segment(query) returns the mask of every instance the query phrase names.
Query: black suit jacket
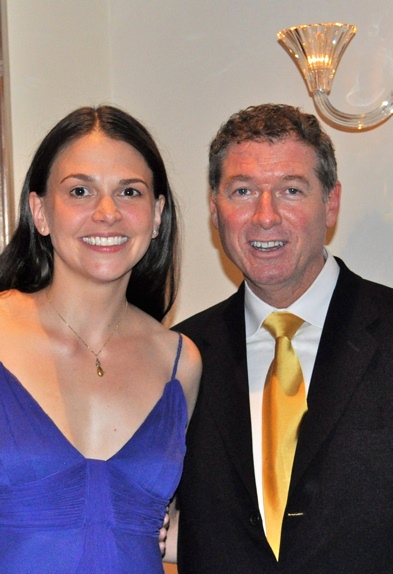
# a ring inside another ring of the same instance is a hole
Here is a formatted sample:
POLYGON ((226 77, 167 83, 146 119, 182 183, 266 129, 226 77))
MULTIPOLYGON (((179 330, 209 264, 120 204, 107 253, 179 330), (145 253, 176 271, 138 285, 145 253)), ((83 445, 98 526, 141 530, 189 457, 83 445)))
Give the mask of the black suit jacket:
POLYGON ((329 308, 321 339, 308 395, 308 411, 301 426, 283 526, 279 563, 275 558, 266 540, 258 507, 253 465, 245 338, 244 305, 244 287, 227 300, 183 322, 175 327, 195 341, 201 351, 204 367, 200 393, 187 436, 188 449, 178 496, 181 513, 178 550, 179 574, 393 574, 393 290, 364 280, 350 271, 339 261, 341 271, 329 308))

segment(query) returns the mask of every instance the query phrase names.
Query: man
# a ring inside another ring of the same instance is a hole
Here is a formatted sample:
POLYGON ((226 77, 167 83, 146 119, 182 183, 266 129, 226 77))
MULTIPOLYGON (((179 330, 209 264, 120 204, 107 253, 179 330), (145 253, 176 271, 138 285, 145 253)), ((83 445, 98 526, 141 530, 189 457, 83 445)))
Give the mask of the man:
POLYGON ((194 340, 201 351, 204 369, 199 399, 188 432, 188 449, 179 493, 180 521, 178 552, 179 574, 388 574, 393 570, 393 290, 361 279, 324 249, 325 231, 334 227, 339 211, 341 187, 337 179, 334 147, 315 117, 290 106, 268 104, 249 108, 231 117, 219 131, 210 148, 211 215, 227 255, 243 273, 245 280, 235 296, 185 321, 176 327, 194 340), (272 417, 263 410, 265 380, 275 352, 275 340, 263 324, 267 317, 273 312, 289 312, 301 318, 302 323, 291 340, 300 364, 307 401, 305 414, 301 418, 289 486, 280 520, 278 548, 266 538, 267 482, 264 477, 269 441, 262 443, 262 427, 272 417))

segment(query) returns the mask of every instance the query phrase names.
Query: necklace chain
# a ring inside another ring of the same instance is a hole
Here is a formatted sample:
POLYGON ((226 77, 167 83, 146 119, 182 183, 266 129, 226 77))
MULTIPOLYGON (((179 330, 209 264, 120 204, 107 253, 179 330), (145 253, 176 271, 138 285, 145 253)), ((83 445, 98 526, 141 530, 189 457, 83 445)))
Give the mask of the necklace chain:
POLYGON ((46 297, 50 305, 55 312, 58 316, 64 323, 74 334, 89 351, 94 355, 96 359, 95 363, 98 377, 102 377, 104 375, 104 371, 99 360, 99 356, 102 351, 107 344, 114 333, 118 331, 120 325, 126 313, 128 305, 128 301, 126 300, 125 308, 123 313, 119 320, 113 329, 112 329, 104 343, 100 349, 97 353, 91 348, 70 324, 60 313, 56 308, 51 300, 47 291, 45 288, 46 297))

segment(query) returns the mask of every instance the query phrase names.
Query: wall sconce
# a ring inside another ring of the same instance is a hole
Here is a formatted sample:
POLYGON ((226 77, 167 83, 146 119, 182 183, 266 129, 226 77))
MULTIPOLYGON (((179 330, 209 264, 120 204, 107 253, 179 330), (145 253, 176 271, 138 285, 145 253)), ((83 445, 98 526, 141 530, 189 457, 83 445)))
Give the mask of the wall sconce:
POLYGON ((319 24, 303 25, 282 30, 277 35, 279 40, 295 61, 303 75, 310 93, 319 112, 336 127, 343 128, 349 131, 358 131, 371 128, 387 120, 393 113, 393 90, 387 99, 381 103, 379 107, 370 112, 359 114, 349 114, 341 112, 330 103, 328 96, 331 90, 331 86, 340 60, 348 44, 356 32, 356 26, 340 23, 319 24))

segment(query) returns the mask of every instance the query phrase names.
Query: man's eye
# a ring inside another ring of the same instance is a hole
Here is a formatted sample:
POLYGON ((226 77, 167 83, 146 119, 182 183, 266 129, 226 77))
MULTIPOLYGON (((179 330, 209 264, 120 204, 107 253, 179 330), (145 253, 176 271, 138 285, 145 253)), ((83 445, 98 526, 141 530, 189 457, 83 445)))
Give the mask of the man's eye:
POLYGON ((70 193, 74 196, 77 197, 84 197, 91 194, 90 193, 89 191, 86 187, 80 186, 76 186, 78 187, 73 188, 70 193))
POLYGON ((129 187, 131 188, 124 188, 126 189, 122 190, 121 195, 123 195, 127 197, 133 197, 139 195, 141 195, 139 191, 137 189, 133 188, 129 187))
POLYGON ((299 189, 295 188, 287 188, 286 192, 290 195, 293 196, 301 193, 299 189))
POLYGON ((235 195, 244 196, 246 196, 249 192, 250 191, 246 188, 239 188, 235 190, 235 195))

